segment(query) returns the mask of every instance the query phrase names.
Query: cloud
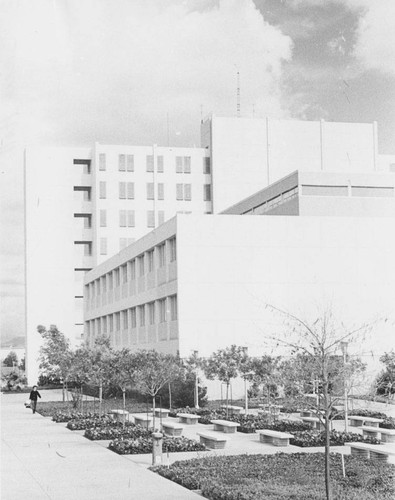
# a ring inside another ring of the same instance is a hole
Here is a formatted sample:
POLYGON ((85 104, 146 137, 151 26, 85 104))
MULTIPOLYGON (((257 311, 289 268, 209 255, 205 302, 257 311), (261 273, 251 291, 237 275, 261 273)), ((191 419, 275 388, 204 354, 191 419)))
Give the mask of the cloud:
MULTIPOLYGON (((286 114, 282 106, 280 86, 283 64, 292 56, 292 41, 279 30, 266 22, 251 0, 241 2, 236 0, 182 2, 134 1, 119 0, 116 6, 107 0, 61 1, 37 0, 34 4, 27 0, 20 0, 6 8, 3 35, 6 50, 2 58, 7 74, 3 86, 8 102, 7 115, 17 121, 15 134, 25 142, 81 143, 94 141, 140 143, 165 142, 167 112, 173 130, 182 130, 181 143, 198 141, 198 126, 202 105, 204 113, 236 114, 236 68, 240 71, 242 108, 251 110, 254 103, 256 113, 268 113, 278 116, 286 114)), ((172 139, 176 139, 172 129, 172 139)))

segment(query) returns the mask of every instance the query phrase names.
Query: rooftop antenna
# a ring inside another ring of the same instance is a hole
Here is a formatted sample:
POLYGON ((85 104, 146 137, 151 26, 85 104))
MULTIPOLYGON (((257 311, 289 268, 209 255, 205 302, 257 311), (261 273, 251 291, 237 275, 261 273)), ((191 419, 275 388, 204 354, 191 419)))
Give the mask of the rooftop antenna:
POLYGON ((238 70, 237 72, 237 109, 237 117, 240 118, 240 74, 238 70))

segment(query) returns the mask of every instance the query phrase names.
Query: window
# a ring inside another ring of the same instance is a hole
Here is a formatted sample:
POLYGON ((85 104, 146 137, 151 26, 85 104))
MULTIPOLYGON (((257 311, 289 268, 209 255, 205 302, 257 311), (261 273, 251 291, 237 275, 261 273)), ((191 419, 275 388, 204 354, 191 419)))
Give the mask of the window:
POLYGON ((100 279, 96 280, 95 281, 96 292, 98 296, 101 294, 100 281, 100 279))
POLYGON ((128 210, 127 213, 127 226, 130 227, 135 227, 135 211, 133 210, 128 210))
POLYGON ((183 184, 176 184, 176 199, 179 200, 183 200, 183 184))
POLYGON ((109 332, 113 332, 114 330, 114 321, 113 314, 111 314, 108 316, 109 320, 109 332))
POLYGON ((107 275, 103 275, 105 276, 102 276, 101 280, 102 284, 102 289, 104 294, 107 290, 107 275))
POLYGON ((175 295, 169 297, 170 307, 170 320, 172 321, 177 320, 178 316, 177 305, 177 296, 175 295))
POLYGON ((107 317, 105 316, 103 317, 102 318, 102 333, 105 334, 107 333, 107 317))
POLYGON ((203 173, 206 174, 210 174, 211 172, 211 158, 209 157, 204 157, 203 160, 203 173))
POLYGON ((147 196, 147 200, 153 200, 154 198, 154 183, 148 183, 146 184, 147 196))
POLYGON ((130 199, 134 199, 134 182, 128 182, 127 185, 127 198, 130 199))
POLYGON ((73 162, 74 165, 80 165, 81 167, 80 173, 81 171, 81 173, 86 175, 91 173, 91 160, 78 159, 74 159, 73 162))
POLYGON ((187 156, 176 156, 176 173, 191 173, 191 157, 187 156))
POLYGON ((176 238, 172 238, 168 240, 169 242, 169 248, 170 258, 170 262, 172 262, 176 260, 176 238))
POLYGON ((106 169, 106 155, 104 153, 100 153, 99 156, 99 170, 101 171, 105 171, 106 169))
POLYGON ((120 270, 121 269, 117 268, 113 271, 114 275, 114 279, 115 287, 121 286, 120 285, 120 270))
POLYGON ((127 265, 125 264, 121 266, 122 280, 123 283, 127 283, 128 279, 127 265))
POLYGON ((119 226, 122 227, 126 227, 126 217, 127 211, 125 210, 120 210, 119 213, 119 226))
POLYGON ((75 187, 73 188, 74 192, 74 197, 75 201, 83 202, 86 201, 91 201, 91 188, 89 187, 75 187))
POLYGON ((108 274, 108 284, 109 290, 112 290, 113 288, 113 274, 114 273, 110 272, 108 274))
POLYGON ((164 171, 164 159, 161 155, 157 157, 157 172, 159 173, 163 173, 164 171))
POLYGON ((119 199, 126 199, 126 182, 119 182, 119 199))
POLYGON ((136 328, 137 324, 136 317, 136 308, 134 307, 130 309, 130 322, 131 328, 136 328))
POLYGON ((129 263, 130 274, 131 280, 135 280, 136 276, 136 270, 135 259, 134 259, 129 262, 129 263))
POLYGON ((100 199, 106 199, 106 182, 104 181, 100 181, 99 184, 99 195, 100 199))
POLYGON ((191 201, 191 184, 184 184, 184 200, 189 201, 191 201))
POLYGON ((148 272, 152 272, 154 269, 154 250, 151 250, 147 252, 148 270, 148 272))
POLYGON ((348 196, 348 186, 341 186, 327 185, 329 186, 321 185, 302 185, 302 195, 325 196, 348 196))
POLYGON ((103 209, 101 209, 100 212, 100 227, 106 227, 107 225, 107 211, 103 209))
POLYGON ((119 312, 117 313, 115 313, 115 325, 116 331, 119 331, 121 329, 121 325, 120 314, 119 312))
POLYGON ((103 255, 107 255, 107 238, 100 238, 100 254, 103 255))
POLYGON ((209 184, 205 184, 204 187, 204 201, 211 201, 211 185, 209 184))
POLYGON ((128 155, 126 156, 127 164, 127 171, 130 172, 134 172, 134 155, 128 155))
POLYGON ((92 242, 82 241, 76 241, 74 242, 76 251, 84 256, 91 256, 92 254, 92 242))
POLYGON ((128 329, 128 312, 127 310, 123 310, 122 313, 122 323, 123 329, 128 329))
POLYGON ((376 186, 378 187, 370 186, 352 186, 351 191, 352 189, 352 196, 367 197, 394 197, 394 188, 392 187, 376 186))
POLYGON ((96 321, 97 327, 97 328, 98 335, 101 335, 102 331, 101 330, 101 321, 99 317, 96 321))
POLYGON ((158 300, 159 318, 159 322, 161 323, 166 322, 166 300, 165 298, 163 299, 158 300))
POLYGON ((138 306, 139 316, 139 323, 140 327, 144 327, 145 325, 145 305, 140 305, 142 306, 138 306))
POLYGON ((149 303, 148 304, 148 320, 150 325, 154 325, 155 323, 155 302, 151 302, 149 303))
POLYGON ((153 155, 147 155, 146 158, 146 171, 149 172, 154 172, 154 159, 153 155))
POLYGON ((74 217, 78 223, 79 228, 84 229, 89 229, 93 226, 91 224, 91 220, 92 216, 89 214, 74 214, 74 217))
POLYGON ((163 210, 159 210, 158 213, 158 225, 160 225, 164 223, 164 219, 165 215, 163 210))
POLYGON ((119 171, 126 171, 126 159, 124 154, 120 154, 118 158, 118 167, 119 171))
POLYGON ((164 184, 162 183, 158 183, 157 188, 157 193, 158 200, 164 200, 164 184))
POLYGON ((147 227, 151 228, 155 227, 155 212, 152 210, 148 210, 147 213, 147 227))
POLYGON ((166 261, 165 259, 166 255, 165 250, 165 243, 164 243, 157 246, 158 258, 158 265, 159 267, 163 267, 164 266, 166 261))
POLYGON ((144 276, 145 272, 144 263, 144 255, 142 255, 138 257, 139 277, 144 276))

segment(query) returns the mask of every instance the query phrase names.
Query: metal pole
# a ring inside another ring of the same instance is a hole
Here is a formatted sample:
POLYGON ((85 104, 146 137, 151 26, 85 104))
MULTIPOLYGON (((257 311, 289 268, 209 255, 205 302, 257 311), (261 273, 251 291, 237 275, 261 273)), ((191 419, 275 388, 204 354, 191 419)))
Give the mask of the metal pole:
POLYGON ((245 375, 244 380, 245 398, 245 415, 247 415, 248 411, 248 402, 247 385, 247 378, 245 375))
POLYGON ((346 368, 347 358, 347 352, 348 342, 341 342, 341 347, 343 355, 343 359, 344 381, 344 407, 345 427, 345 431, 347 434, 348 430, 348 399, 347 388, 346 373, 345 366, 346 368))

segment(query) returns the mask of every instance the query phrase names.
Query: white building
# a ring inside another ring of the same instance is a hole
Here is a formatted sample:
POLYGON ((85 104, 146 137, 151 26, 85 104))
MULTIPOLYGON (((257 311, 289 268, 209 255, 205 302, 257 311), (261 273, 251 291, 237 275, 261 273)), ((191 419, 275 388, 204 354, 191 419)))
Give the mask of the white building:
POLYGON ((80 342, 83 332, 82 283, 85 273, 143 236, 177 213, 207 214, 218 213, 297 169, 313 172, 375 172, 379 169, 388 170, 393 157, 378 158, 376 124, 353 124, 210 117, 202 123, 202 148, 179 148, 96 145, 84 148, 35 148, 25 151, 25 204, 26 354, 27 375, 30 382, 36 382, 38 372, 37 359, 41 339, 36 330, 37 325, 54 323, 75 342, 80 342))

